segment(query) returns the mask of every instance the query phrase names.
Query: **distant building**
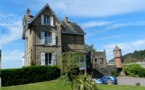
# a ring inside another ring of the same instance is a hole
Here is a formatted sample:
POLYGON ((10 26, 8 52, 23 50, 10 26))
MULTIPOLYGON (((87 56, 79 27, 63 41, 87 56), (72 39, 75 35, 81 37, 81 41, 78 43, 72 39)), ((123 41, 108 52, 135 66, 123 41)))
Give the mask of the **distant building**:
MULTIPOLYGON (((56 65, 56 64, 62 67, 62 60, 60 57, 62 54, 68 51, 73 51, 81 53, 85 53, 85 46, 84 37, 85 33, 81 28, 81 27, 74 22, 70 22, 68 19, 68 17, 65 17, 64 20, 60 21, 52 10, 47 3, 35 16, 30 15, 30 11, 31 10, 27 9, 26 13, 23 18, 23 30, 22 39, 25 40, 25 52, 23 61, 24 66, 29 66, 33 63, 35 65, 56 65)), ((86 60, 85 55, 82 60, 81 58, 82 65, 81 69, 86 69, 86 60)))
POLYGON ((123 62, 122 59, 121 49, 116 45, 116 46, 113 51, 114 53, 114 59, 116 67, 116 68, 121 69, 122 69, 123 66, 122 63, 123 62))
POLYGON ((104 51, 99 51, 91 52, 91 58, 92 68, 95 69, 98 67, 105 68, 107 68, 107 64, 106 55, 105 49, 104 51))

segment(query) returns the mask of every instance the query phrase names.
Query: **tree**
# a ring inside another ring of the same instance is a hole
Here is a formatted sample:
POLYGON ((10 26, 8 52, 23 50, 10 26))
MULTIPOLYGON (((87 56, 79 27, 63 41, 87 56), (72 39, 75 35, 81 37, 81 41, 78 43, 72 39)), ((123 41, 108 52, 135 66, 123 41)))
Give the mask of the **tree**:
POLYGON ((85 45, 86 49, 86 52, 90 52, 95 51, 94 45, 93 44, 89 45, 87 44, 85 45))
POLYGON ((76 52, 67 52, 65 53, 64 53, 62 57, 63 67, 62 71, 66 74, 67 78, 65 81, 65 84, 68 80, 69 81, 71 82, 71 86, 72 90, 73 90, 74 82, 74 81, 78 74, 79 70, 79 62, 78 64, 79 60, 79 59, 82 55, 83 54, 79 54, 76 52))

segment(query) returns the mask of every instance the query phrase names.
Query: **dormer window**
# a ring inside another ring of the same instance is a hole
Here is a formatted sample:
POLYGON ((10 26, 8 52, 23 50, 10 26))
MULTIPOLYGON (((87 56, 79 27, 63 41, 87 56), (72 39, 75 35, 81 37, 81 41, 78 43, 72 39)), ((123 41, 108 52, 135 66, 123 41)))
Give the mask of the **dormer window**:
POLYGON ((51 25, 49 26, 54 26, 54 17, 52 16, 48 17, 43 15, 41 15, 41 25, 49 25, 47 26, 51 25))

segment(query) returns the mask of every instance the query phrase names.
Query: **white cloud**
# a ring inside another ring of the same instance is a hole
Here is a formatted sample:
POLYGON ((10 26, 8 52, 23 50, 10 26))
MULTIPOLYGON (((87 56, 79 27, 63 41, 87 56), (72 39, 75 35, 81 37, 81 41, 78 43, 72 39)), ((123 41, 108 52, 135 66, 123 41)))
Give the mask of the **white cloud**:
POLYGON ((105 37, 98 39, 101 40, 105 40, 109 39, 118 38, 122 36, 123 35, 116 35, 114 36, 105 37))
POLYGON ((5 68, 15 68, 23 66, 22 65, 22 58, 24 54, 24 52, 22 51, 16 50, 12 50, 14 51, 2 51, 2 66, 3 70, 5 68))
POLYGON ((111 22, 107 21, 102 21, 98 22, 94 21, 89 21, 91 22, 87 22, 80 25, 84 28, 88 28, 100 26, 105 26, 111 24, 111 22))
POLYGON ((145 40, 140 40, 132 42, 131 42, 133 46, 140 46, 145 45, 145 40))
POLYGON ((140 50, 145 49, 144 44, 145 46, 145 39, 141 39, 143 40, 131 41, 131 42, 117 43, 109 44, 102 47, 106 50, 107 58, 108 60, 112 59, 114 57, 113 54, 113 50, 117 44, 121 49, 122 51, 123 56, 124 55, 128 53, 130 53, 136 50, 140 50))
POLYGON ((144 11, 145 9, 145 0, 84 0, 60 0, 39 0, 37 1, 31 1, 31 3, 35 4, 35 8, 33 5, 30 5, 30 8, 34 9, 34 11, 40 9, 47 3, 51 6, 51 7, 57 14, 58 15, 62 15, 59 17, 69 16, 74 17, 78 16, 83 17, 102 17, 118 15, 123 14, 134 12, 144 11))
POLYGON ((0 19, 0 27, 6 28, 6 31, 2 31, 0 41, 1 45, 9 44, 10 42, 20 39, 22 35, 22 19, 21 21, 22 17, 16 15, 10 14, 4 14, 6 15, 0 14, 0 16, 2 16, 0 19))
POLYGON ((51 7, 54 8, 55 11, 59 11, 59 13, 62 13, 60 14, 76 17, 74 16, 87 17, 97 17, 110 16, 122 14, 133 12, 137 12, 140 11, 145 10, 145 0, 84 0, 86 1, 82 0, 64 0, 60 1, 58 0, 54 1, 50 0, 49 2, 47 0, 43 0, 46 1, 42 3, 44 6, 44 3, 49 3, 51 7))

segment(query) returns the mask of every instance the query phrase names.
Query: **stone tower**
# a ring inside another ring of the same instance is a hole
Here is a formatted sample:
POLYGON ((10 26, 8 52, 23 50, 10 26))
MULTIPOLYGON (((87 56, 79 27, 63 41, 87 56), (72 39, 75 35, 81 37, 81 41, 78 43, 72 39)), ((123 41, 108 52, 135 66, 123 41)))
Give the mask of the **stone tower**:
POLYGON ((113 50, 114 54, 114 59, 116 66, 117 69, 122 69, 123 65, 122 67, 122 58, 121 49, 116 45, 115 49, 113 50))

